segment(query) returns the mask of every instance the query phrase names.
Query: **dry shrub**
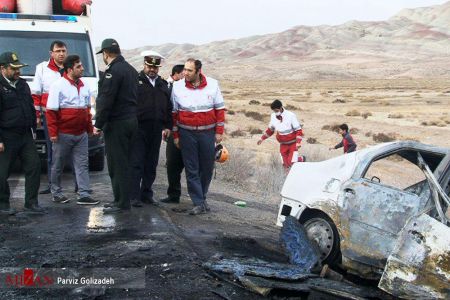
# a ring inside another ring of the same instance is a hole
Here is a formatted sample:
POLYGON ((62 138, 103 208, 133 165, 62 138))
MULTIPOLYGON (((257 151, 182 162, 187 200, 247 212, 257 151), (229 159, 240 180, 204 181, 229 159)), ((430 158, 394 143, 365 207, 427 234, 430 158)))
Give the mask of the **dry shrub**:
POLYGON ((398 138, 397 137, 395 133, 380 133, 372 135, 372 139, 376 142, 380 142, 381 143, 394 141, 398 138))
POLYGON ((365 133, 365 137, 369 137, 373 136, 373 133, 370 131, 365 133))
POLYGON ((250 100, 249 103, 249 105, 259 105, 262 103, 256 100, 250 100))
POLYGON ((372 116, 372 113, 370 112, 365 112, 360 115, 365 119, 366 119, 370 116, 372 116))
POLYGON ((390 114, 389 113, 388 118, 395 119, 399 119, 404 118, 404 115, 400 113, 393 113, 395 114, 390 114))
POLYGON ((245 151, 245 149, 241 149, 230 146, 226 146, 230 154, 230 159, 226 162, 222 164, 216 164, 217 170, 219 177, 226 181, 231 182, 238 186, 242 187, 246 187, 248 183, 244 180, 250 177, 254 174, 254 166, 252 162, 253 154, 251 151, 245 151))
POLYGON ((426 103, 431 105, 436 104, 441 104, 441 101, 433 100, 430 100, 426 101, 426 103))
POLYGON ((262 106, 269 107, 271 106, 271 103, 263 103, 262 106))
POLYGON ((307 139, 307 143, 310 144, 318 144, 318 142, 316 138, 310 137, 307 139))
POLYGON ((366 99, 361 99, 360 102, 363 103, 371 103, 375 102, 375 99, 373 98, 364 98, 366 99))
POLYGON ((249 127, 248 130, 248 132, 252 135, 263 134, 263 130, 262 130, 258 128, 253 127, 249 127))
POLYGON ((359 110, 353 109, 355 110, 352 110, 346 113, 345 116, 361 116, 361 112, 357 111, 359 110))
POLYGON ((419 94, 417 93, 412 96, 415 98, 421 98, 423 97, 419 94))
POLYGON ((232 138, 241 137, 245 136, 246 135, 244 131, 240 129, 238 129, 236 130, 231 132, 230 135, 232 138))
POLYGON ((333 152, 328 150, 328 148, 323 145, 317 144, 306 144, 300 148, 299 155, 303 155, 306 157, 306 161, 309 162, 317 162, 326 160, 331 158, 335 156, 334 155, 333 152))
POLYGON ((350 128, 349 131, 351 134, 358 134, 360 130, 357 128, 350 128))
POLYGON ((225 95, 232 94, 232 91, 224 90, 222 90, 221 93, 225 95))
POLYGON ((287 110, 301 110, 300 108, 290 104, 288 104, 284 106, 287 110))
POLYGON ((337 123, 329 125, 324 125, 322 128, 322 130, 327 130, 338 133, 339 132, 339 128, 340 124, 335 124, 337 123))
POLYGON ((334 103, 346 103, 346 100, 338 98, 333 101, 331 102, 334 103))
POLYGON ((266 116, 268 116, 269 115, 258 113, 260 112, 249 111, 247 111, 244 113, 246 117, 251 118, 258 121, 264 121, 266 116))
POLYGON ((424 121, 420 124, 422 125, 425 126, 429 126, 446 127, 447 125, 447 123, 441 120, 435 120, 431 121, 424 121))
POLYGON ((274 152, 270 156, 268 161, 264 164, 258 164, 255 170, 253 178, 260 190, 263 189, 265 195, 274 194, 280 194, 285 178, 285 173, 284 169, 282 165, 282 161, 279 153, 274 152))
POLYGON ((235 115, 235 111, 233 110, 227 110, 227 114, 230 115, 235 115))
POLYGON ((311 97, 312 93, 311 91, 308 91, 308 93, 307 91, 305 95, 308 97, 311 97))

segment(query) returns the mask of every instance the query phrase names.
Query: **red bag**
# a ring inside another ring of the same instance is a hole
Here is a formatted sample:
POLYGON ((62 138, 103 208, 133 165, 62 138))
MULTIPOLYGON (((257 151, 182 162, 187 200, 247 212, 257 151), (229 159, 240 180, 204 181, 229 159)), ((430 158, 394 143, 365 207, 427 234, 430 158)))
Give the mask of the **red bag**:
POLYGON ((16 1, 14 0, 0 0, 0 13, 11 13, 15 11, 16 3, 16 1))
POLYGON ((83 4, 87 1, 84 0, 62 0, 62 7, 64 11, 67 11, 72 13, 76 15, 81 15, 84 11, 84 7, 81 5, 83 4))

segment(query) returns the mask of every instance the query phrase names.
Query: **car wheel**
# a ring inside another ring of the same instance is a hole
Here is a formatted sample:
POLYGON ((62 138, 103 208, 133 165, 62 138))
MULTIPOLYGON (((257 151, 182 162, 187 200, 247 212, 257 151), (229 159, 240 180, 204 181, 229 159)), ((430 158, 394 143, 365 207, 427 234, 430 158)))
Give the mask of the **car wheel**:
POLYGON ((336 227, 332 220, 324 213, 319 211, 312 211, 299 221, 303 224, 303 225, 310 240, 316 243, 320 254, 320 259, 323 265, 327 264, 331 266, 339 264, 341 260, 340 243, 339 235, 336 227))
POLYGON ((105 153, 103 148, 101 151, 99 151, 90 158, 89 163, 89 170, 92 171, 103 171, 105 163, 105 153))

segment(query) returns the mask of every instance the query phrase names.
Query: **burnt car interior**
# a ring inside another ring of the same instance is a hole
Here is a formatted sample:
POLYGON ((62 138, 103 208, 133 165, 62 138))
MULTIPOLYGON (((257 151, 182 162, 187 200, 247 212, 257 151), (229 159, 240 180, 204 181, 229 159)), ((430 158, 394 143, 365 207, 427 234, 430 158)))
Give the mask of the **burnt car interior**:
MULTIPOLYGON (((406 192, 413 193, 420 196, 428 187, 427 180, 423 172, 419 166, 417 150, 403 150, 389 153, 385 155, 378 157, 371 162, 366 170, 364 177, 367 180, 402 190, 406 192)), ((439 153, 435 153, 422 151, 420 154, 433 173, 446 155, 439 153)))

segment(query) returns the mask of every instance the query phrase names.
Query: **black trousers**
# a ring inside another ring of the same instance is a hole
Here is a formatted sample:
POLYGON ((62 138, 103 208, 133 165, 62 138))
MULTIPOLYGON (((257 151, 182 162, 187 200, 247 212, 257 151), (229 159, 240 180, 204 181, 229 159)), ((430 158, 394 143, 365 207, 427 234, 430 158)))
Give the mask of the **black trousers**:
POLYGON ((132 174, 131 179, 131 190, 130 199, 134 200, 151 201, 153 200, 153 193, 152 186, 156 177, 156 170, 158 165, 160 149, 161 146, 163 125, 160 121, 156 121, 152 122, 146 122, 144 126, 140 124, 136 138, 133 145, 131 163, 131 170, 132 174))
POLYGON ((167 142, 166 151, 167 175, 169 187, 168 186, 167 194, 170 199, 179 200, 181 193, 181 174, 184 168, 183 157, 180 149, 175 146, 172 134, 167 142))
POLYGON ((2 134, 3 143, 5 148, 4 152, 0 152, 0 209, 6 209, 10 208, 10 190, 8 181, 11 171, 16 159, 20 158, 25 175, 25 207, 29 207, 34 204, 38 204, 38 192, 40 184, 40 161, 31 132, 31 129, 23 134, 16 133, 3 129, 2 134))
POLYGON ((137 131, 137 118, 131 118, 129 119, 107 122, 104 128, 105 147, 107 159, 108 169, 111 180, 114 198, 117 206, 125 209, 130 208, 130 193, 131 171, 130 165, 131 151, 137 131))

